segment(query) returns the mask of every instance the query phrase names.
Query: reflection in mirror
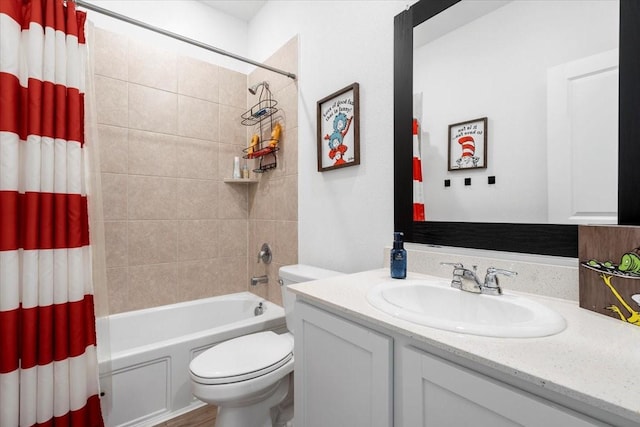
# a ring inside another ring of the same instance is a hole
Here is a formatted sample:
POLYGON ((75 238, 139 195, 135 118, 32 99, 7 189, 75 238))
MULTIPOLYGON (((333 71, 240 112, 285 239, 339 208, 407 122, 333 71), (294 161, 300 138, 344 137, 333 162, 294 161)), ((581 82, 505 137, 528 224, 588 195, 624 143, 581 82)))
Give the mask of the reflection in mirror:
MULTIPOLYGON (((406 241, 425 244, 572 257, 577 257, 578 249, 577 226, 573 224, 510 223, 454 221, 413 220, 412 206, 414 201, 412 185, 413 175, 412 117, 413 77, 413 28, 455 5, 460 0, 420 0, 394 18, 394 230, 404 232, 406 241)), ((640 225, 640 199, 637 195, 637 186, 640 181, 640 170, 637 166, 637 160, 640 156, 640 127, 637 120, 640 103, 640 57, 637 53, 640 48, 640 3, 636 0, 619 0, 619 61, 618 158, 618 225, 640 225)), ((522 161, 523 168, 532 166, 528 162, 522 161)))
POLYGON ((426 217, 430 221, 525 223, 552 224, 617 223, 618 101, 618 58, 619 2, 608 0, 529 1, 463 0, 414 29, 413 115, 419 119, 426 217), (465 157, 480 153, 483 148, 471 138, 449 134, 449 125, 488 117, 487 132, 486 168, 447 170, 452 161, 464 165, 465 157), (465 178, 471 178, 471 185, 464 185, 465 178), (488 177, 495 177, 495 183, 490 185, 488 177))

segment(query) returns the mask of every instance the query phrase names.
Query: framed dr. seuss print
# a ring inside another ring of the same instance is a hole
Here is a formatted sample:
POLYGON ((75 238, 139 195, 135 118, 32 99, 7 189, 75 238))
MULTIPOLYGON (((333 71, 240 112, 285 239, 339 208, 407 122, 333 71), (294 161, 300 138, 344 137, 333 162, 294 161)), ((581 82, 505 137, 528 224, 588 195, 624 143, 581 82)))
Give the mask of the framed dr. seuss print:
POLYGON ((360 164, 359 151, 359 83, 354 83, 318 101, 317 106, 317 141, 318 171, 322 172, 333 169, 356 165, 360 164))
POLYGON ((485 117, 449 125, 448 140, 448 171, 464 169, 487 168, 487 118, 485 117))

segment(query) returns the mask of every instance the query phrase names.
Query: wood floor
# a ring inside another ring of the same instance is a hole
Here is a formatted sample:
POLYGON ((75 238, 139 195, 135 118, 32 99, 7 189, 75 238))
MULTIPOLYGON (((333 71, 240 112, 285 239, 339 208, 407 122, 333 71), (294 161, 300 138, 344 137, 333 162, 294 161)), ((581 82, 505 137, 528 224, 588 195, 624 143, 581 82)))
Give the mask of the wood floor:
POLYGON ((217 408, 212 405, 205 405, 205 406, 165 422, 159 424, 153 427, 213 427, 215 424, 215 420, 217 412, 217 408))

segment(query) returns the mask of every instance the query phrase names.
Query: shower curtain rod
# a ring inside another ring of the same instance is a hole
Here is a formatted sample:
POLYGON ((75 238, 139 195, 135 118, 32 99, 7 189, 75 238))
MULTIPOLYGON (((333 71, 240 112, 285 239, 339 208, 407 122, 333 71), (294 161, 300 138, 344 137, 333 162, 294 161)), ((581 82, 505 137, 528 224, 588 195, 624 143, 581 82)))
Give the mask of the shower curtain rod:
POLYGON ((137 20, 86 2, 83 0, 74 0, 76 5, 90 10, 146 29, 178 40, 204 49, 222 55, 227 56, 240 61, 284 75, 296 81, 296 75, 280 69, 269 66, 235 54, 226 51, 186 37, 145 23, 137 20))

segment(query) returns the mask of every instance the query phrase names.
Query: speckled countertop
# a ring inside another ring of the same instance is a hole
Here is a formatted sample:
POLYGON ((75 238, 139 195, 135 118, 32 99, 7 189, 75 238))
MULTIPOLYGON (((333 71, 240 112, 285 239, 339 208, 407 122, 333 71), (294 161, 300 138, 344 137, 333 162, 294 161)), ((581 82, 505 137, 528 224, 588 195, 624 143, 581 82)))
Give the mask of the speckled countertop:
MULTIPOLYGON (((597 408, 613 413, 640 424, 640 327, 632 325, 580 308, 577 303, 571 301, 503 290, 508 293, 526 296, 558 311, 567 320, 567 328, 559 334, 541 338, 494 338, 455 333, 419 325, 396 318, 374 308, 366 301, 366 294, 370 288, 389 279, 388 269, 380 269, 311 282, 297 284, 289 287, 301 299, 322 304, 355 319, 361 319, 390 331, 469 360, 473 362, 519 378, 597 408)), ((410 273, 407 279, 434 278, 427 275, 410 273)))

